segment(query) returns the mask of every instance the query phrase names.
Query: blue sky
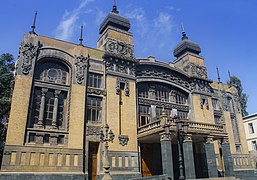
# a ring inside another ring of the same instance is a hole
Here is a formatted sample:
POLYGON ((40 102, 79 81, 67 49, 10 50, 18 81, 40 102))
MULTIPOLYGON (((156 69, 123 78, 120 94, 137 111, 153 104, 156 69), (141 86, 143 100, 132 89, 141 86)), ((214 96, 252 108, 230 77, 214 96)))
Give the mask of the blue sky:
MULTIPOLYGON (((202 51, 201 55, 204 56, 210 79, 217 80, 216 70, 216 66, 219 66, 222 83, 228 81, 228 70, 241 79, 245 92, 249 97, 247 110, 250 114, 257 112, 257 34, 257 1, 233 0, 212 0, 212 1, 200 0, 117 0, 118 9, 121 15, 129 17, 132 25, 131 31, 134 35, 135 53, 136 57, 147 57, 150 55, 154 56, 159 60, 168 62, 174 60, 173 53, 173 48, 181 41, 181 23, 183 23, 187 34, 190 39, 198 43, 201 47, 202 51)), ((29 31, 33 20, 34 12, 38 11, 36 30, 38 34, 56 38, 60 38, 71 42, 78 43, 80 25, 84 23, 84 45, 92 47, 96 47, 99 26, 103 19, 112 9, 113 0, 21 0, 9 0, 1 2, 0 29, 0 54, 8 52, 13 54, 16 59, 18 55, 18 49, 24 33, 29 31)))

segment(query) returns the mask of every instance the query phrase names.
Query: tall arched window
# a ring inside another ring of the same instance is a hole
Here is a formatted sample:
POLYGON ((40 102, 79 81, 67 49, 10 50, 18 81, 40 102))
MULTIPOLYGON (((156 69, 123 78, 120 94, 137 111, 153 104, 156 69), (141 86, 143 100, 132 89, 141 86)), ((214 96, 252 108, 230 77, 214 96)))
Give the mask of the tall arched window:
POLYGON ((67 132, 68 130, 67 123, 68 125, 68 111, 70 84, 71 80, 70 75, 70 70, 68 66, 62 62, 56 59, 51 59, 45 58, 37 64, 34 77, 33 95, 32 100, 30 120, 28 124, 28 142, 32 144, 31 140, 36 140, 36 138, 32 137, 37 135, 36 131, 40 130, 42 136, 42 132, 46 131, 43 136, 43 143, 48 143, 52 142, 51 136, 55 137, 56 143, 54 144, 64 143, 65 134, 59 134, 58 131, 67 132), (53 130, 58 132, 54 134, 49 133, 49 130, 53 130))

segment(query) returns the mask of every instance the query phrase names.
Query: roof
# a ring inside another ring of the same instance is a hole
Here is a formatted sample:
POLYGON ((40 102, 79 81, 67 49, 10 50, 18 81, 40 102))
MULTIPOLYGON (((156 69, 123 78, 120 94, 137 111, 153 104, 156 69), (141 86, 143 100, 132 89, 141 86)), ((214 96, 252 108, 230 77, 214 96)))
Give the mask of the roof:
POLYGON ((130 28, 130 23, 129 19, 126 18, 121 16, 116 12, 113 12, 109 13, 107 17, 104 20, 100 26, 99 30, 99 34, 102 34, 107 27, 110 26, 126 31, 128 31, 130 28))

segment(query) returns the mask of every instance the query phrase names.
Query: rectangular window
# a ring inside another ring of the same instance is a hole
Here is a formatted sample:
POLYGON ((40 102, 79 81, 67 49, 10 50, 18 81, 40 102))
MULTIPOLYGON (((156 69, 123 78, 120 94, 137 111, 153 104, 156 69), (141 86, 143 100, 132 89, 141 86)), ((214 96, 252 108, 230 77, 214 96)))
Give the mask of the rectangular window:
POLYGON ((220 110, 220 106, 219 101, 218 99, 212 99, 212 103, 214 111, 215 110, 220 110))
POLYGON ((102 88, 102 75, 93 73, 90 73, 89 76, 89 84, 88 85, 89 87, 102 88))
POLYGON ((236 152, 241 153, 242 152, 241 147, 241 145, 236 145, 236 152))
POLYGON ((64 144, 64 135, 59 135, 57 139, 57 144, 64 144))
POLYGON ((254 141, 252 141, 252 149, 256 151, 257 151, 257 144, 256 140, 254 141))
POLYGON ((96 97, 90 97, 89 95, 87 102, 87 120, 89 121, 100 122, 101 120, 102 103, 102 98, 96 97))
POLYGON ((147 124, 150 123, 150 107, 146 106, 139 106, 139 115, 140 119, 139 126, 142 126, 147 124))
POLYGON ((149 89, 148 85, 144 84, 142 85, 140 85, 138 89, 138 91, 139 97, 144 98, 148 98, 149 89))
POLYGON ((248 123, 249 131, 250 134, 253 134, 254 132, 254 130, 253 123, 248 123))
POLYGON ((50 134, 45 134, 43 138, 43 142, 46 143, 50 143, 50 134))
POLYGON ((35 141, 36 135, 35 133, 29 133, 29 141, 27 142, 32 143, 36 142, 35 141))

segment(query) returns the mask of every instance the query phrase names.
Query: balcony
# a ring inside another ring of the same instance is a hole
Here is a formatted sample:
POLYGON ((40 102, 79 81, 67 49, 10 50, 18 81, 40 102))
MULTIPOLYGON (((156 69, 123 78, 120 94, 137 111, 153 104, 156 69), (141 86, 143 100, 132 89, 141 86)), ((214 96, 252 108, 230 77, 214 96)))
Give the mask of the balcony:
MULTIPOLYGON (((189 124, 189 126, 188 133, 193 134, 199 134, 216 136, 222 137, 225 135, 226 135, 223 125, 219 124, 217 124, 206 123, 200 122, 190 121, 186 119, 184 120, 180 120, 182 121, 189 124)), ((145 136, 153 134, 162 132, 164 123, 160 118, 159 120, 151 122, 151 123, 138 127, 138 137, 145 137, 145 136)), ((173 120, 171 119, 167 119, 167 123, 168 121, 170 124, 170 128, 171 132, 175 132, 176 130, 175 124, 173 120)))

